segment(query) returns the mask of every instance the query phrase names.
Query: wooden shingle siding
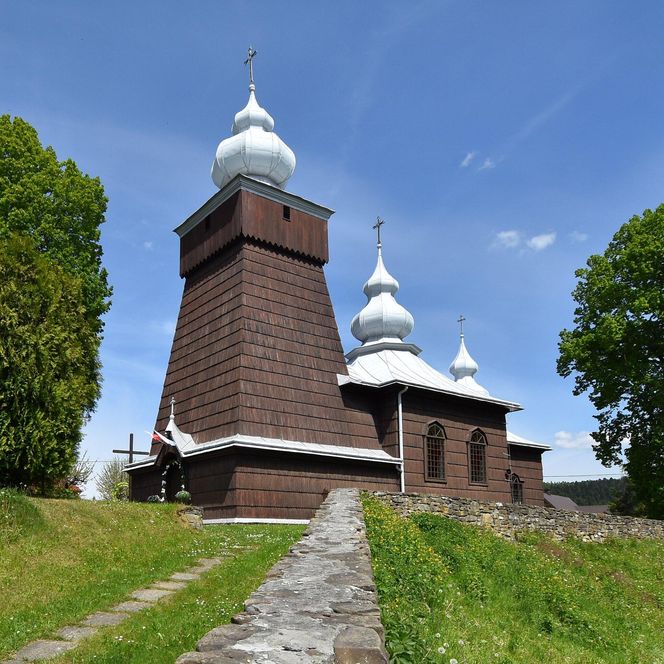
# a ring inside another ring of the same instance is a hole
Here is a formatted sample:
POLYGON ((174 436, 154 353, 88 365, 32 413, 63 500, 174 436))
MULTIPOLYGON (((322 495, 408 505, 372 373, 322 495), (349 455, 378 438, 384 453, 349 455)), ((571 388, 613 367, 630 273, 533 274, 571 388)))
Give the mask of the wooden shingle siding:
POLYGON ((323 270, 327 255, 327 222, 294 209, 290 222, 282 220, 282 206, 243 190, 221 205, 210 217, 207 232, 202 222, 180 240, 186 282, 156 425, 161 432, 167 425, 171 398, 175 398, 178 426, 202 444, 235 433, 273 438, 379 449, 374 418, 366 410, 348 407, 338 386, 337 375, 347 373, 343 352, 323 270))

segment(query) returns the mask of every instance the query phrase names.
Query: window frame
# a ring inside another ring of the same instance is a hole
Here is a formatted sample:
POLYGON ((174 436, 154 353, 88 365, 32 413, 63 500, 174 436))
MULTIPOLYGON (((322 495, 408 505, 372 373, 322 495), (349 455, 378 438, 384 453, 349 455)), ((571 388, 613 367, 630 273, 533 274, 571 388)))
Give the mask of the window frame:
POLYGON ((424 478, 426 482, 447 483, 446 460, 446 442, 447 438, 444 426, 439 421, 433 421, 428 423, 424 432, 423 437, 424 443, 423 447, 424 455, 424 478), (436 441, 440 446, 438 464, 440 471, 438 476, 434 475, 430 472, 431 467, 430 462, 433 456, 430 452, 430 444, 436 441), (437 428, 436 433, 441 435, 433 435, 431 431, 437 428))
POLYGON ((511 496, 512 504, 524 504, 524 483, 521 479, 516 473, 512 473, 510 477, 510 492, 511 496), (520 500, 515 502, 514 489, 517 486, 519 487, 518 491, 520 495, 520 500))
POLYGON ((470 485, 488 486, 487 457, 488 440, 485 433, 480 429, 476 427, 471 433, 468 439, 467 453, 468 461, 468 479, 470 485), (478 456, 473 452, 479 452, 479 458, 481 462, 482 475, 482 479, 473 479, 474 475, 474 465, 478 456), (481 437, 481 440, 474 439, 481 437))

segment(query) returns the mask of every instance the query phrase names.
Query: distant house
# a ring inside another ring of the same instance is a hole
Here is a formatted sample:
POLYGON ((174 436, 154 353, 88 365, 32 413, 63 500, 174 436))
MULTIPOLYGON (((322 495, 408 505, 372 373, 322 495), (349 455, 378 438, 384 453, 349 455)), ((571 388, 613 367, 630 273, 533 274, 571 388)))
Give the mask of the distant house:
POLYGON ((551 507, 562 510, 571 511, 576 511, 586 513, 609 513, 609 505, 585 505, 581 506, 576 503, 570 497, 544 493, 544 500, 545 506, 551 507))

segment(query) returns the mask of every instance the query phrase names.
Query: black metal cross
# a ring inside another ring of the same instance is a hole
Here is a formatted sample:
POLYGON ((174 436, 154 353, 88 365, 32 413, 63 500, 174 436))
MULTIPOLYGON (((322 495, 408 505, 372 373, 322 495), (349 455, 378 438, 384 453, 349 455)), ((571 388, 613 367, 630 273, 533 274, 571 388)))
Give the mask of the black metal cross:
POLYGON ((133 433, 129 433, 129 450, 122 450, 116 449, 112 450, 113 453, 122 454, 129 454, 129 464, 133 463, 133 459, 134 455, 145 455, 149 456, 150 452, 142 451, 138 451, 134 450, 133 444, 134 438, 133 433))
POLYGON ((250 46, 248 49, 248 56, 244 63, 245 65, 249 64, 250 80, 250 84, 254 84, 253 71, 253 58, 257 55, 257 51, 250 46))
POLYGON ((460 332, 462 336, 463 334, 463 324, 466 319, 462 314, 457 321, 459 324, 460 322, 460 332))
POLYGON ((377 243, 380 248, 382 246, 381 239, 381 227, 386 222, 379 217, 377 217, 377 221, 375 225, 373 227, 374 230, 377 230, 377 243))

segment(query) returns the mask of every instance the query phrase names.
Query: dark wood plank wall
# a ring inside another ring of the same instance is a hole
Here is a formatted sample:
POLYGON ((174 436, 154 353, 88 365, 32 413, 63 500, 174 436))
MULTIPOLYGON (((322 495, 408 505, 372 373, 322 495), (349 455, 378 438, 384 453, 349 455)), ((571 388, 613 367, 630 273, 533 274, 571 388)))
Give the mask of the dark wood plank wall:
POLYGON ((181 239, 180 266, 180 274, 184 277, 193 271, 238 238, 252 238, 315 260, 323 265, 328 260, 327 221, 292 208, 290 213, 292 217, 288 221, 283 218, 283 205, 246 191, 239 191, 217 208, 181 239))
POLYGON ((379 449, 374 419, 366 409, 355 407, 342 396, 336 376, 347 372, 340 339, 323 271, 327 253, 326 222, 292 209, 290 222, 282 219, 282 206, 243 190, 213 213, 206 232, 202 223, 182 239, 182 254, 193 266, 187 274, 183 297, 156 425, 161 432, 167 425, 171 398, 175 397, 178 426, 201 443, 238 433, 273 438, 379 449))
POLYGON ((450 396, 427 393, 422 390, 411 389, 403 395, 403 410, 404 444, 406 463, 406 491, 468 497, 483 500, 511 502, 510 486, 505 477, 505 472, 508 466, 505 420, 505 410, 499 407, 477 402, 471 405, 465 400, 450 396), (446 480, 444 482, 425 479, 424 438, 428 424, 435 420, 444 427, 446 436, 445 449, 446 480), (468 455, 468 443, 471 433, 476 428, 482 429, 487 439, 487 485, 471 484, 469 476, 468 455))
POLYGON ((398 474, 394 466, 339 459, 290 454, 279 454, 257 450, 234 452, 227 457, 188 460, 189 477, 197 479, 191 485, 196 487, 192 497, 195 503, 204 507, 206 518, 230 518, 235 517, 258 518, 282 518, 297 519, 310 518, 331 489, 341 487, 359 487, 373 490, 398 491, 398 474), (234 464, 234 473, 231 479, 226 480, 232 459, 234 464))
POLYGON ((527 448, 510 444, 511 463, 512 471, 517 474, 523 482, 524 503, 543 506, 544 502, 543 493, 544 493, 543 484, 542 451, 534 448, 527 448))

